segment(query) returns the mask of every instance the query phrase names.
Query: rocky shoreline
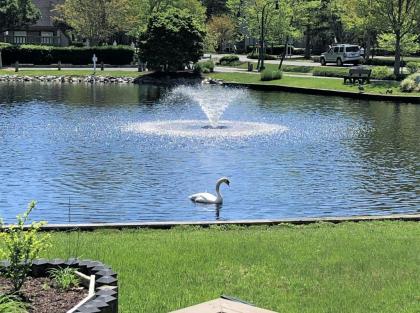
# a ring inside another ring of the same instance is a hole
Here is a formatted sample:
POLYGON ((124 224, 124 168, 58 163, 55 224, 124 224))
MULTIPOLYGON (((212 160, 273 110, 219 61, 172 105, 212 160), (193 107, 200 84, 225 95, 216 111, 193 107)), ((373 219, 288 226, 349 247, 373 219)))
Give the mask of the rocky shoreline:
POLYGON ((0 75, 0 82, 36 82, 59 83, 82 83, 97 84, 95 83, 104 84, 128 84, 135 83, 136 78, 132 77, 123 77, 101 76, 92 76, 94 75, 86 76, 68 76, 64 75, 60 76, 54 75, 32 76, 8 75, 0 75))

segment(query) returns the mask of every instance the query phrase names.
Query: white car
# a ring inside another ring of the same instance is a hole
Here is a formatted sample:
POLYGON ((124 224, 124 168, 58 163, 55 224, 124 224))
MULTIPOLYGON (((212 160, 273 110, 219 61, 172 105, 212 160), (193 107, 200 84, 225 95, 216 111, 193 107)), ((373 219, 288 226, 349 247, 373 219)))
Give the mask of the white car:
POLYGON ((320 59, 321 65, 325 65, 328 63, 335 63, 339 66, 341 66, 345 63, 352 63, 356 65, 359 64, 362 58, 361 56, 360 47, 356 45, 344 44, 338 44, 340 45, 335 45, 331 47, 328 51, 321 54, 320 59))

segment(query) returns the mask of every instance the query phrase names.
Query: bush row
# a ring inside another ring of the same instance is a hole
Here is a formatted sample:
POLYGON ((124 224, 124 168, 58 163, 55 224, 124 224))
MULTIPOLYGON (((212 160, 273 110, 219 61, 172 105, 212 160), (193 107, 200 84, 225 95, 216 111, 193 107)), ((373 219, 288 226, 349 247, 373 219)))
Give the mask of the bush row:
POLYGON ((235 65, 239 64, 239 56, 235 55, 226 55, 228 56, 224 56, 219 60, 219 64, 222 65, 235 65))
MULTIPOLYGON (((268 54, 265 54, 264 59, 267 60, 276 60, 277 58, 277 56, 268 54)), ((247 58, 252 59, 257 59, 259 58, 259 54, 257 53, 251 53, 247 55, 247 58)))
MULTIPOLYGON (((276 45, 272 46, 268 45, 266 47, 266 52, 267 54, 278 55, 282 55, 284 51, 284 45, 276 45)), ((303 54, 305 49, 303 48, 297 48, 293 46, 288 46, 291 47, 291 53, 295 55, 300 54, 298 55, 303 54)), ((246 53, 249 54, 255 51, 255 46, 251 45, 246 48, 246 53)))
MULTIPOLYGON (((312 74, 313 76, 330 77, 335 77, 342 78, 348 75, 349 69, 347 68, 334 68, 318 67, 313 69, 312 74)), ((393 70, 385 66, 377 66, 372 68, 371 79, 390 80, 395 80, 396 78, 394 74, 393 75, 393 70)))
POLYGON ((64 64, 82 65, 93 64, 92 58, 94 53, 97 57, 99 62, 112 65, 125 65, 133 63, 134 50, 129 46, 115 46, 93 47, 57 47, 30 45, 23 45, 21 46, 7 46, 2 49, 3 63, 7 65, 12 65, 17 61, 20 63, 27 64, 44 65, 55 64, 59 61, 64 64))

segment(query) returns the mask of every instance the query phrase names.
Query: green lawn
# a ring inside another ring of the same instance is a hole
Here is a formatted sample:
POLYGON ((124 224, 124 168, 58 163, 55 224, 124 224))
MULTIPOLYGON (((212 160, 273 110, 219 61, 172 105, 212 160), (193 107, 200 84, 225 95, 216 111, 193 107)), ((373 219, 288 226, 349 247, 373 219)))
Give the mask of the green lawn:
MULTIPOLYGON (((344 85, 343 79, 337 78, 330 78, 306 76, 300 76, 298 77, 285 74, 282 79, 265 82, 261 81, 259 74, 243 73, 212 73, 207 76, 218 79, 222 79, 227 82, 248 83, 289 86, 333 90, 358 92, 358 85, 344 85)), ((409 94, 401 92, 399 88, 399 82, 393 81, 382 81, 378 82, 373 82, 364 86, 365 90, 365 93, 372 93, 385 94, 387 89, 393 89, 393 94, 414 95, 413 93, 409 94)))
POLYGON ((145 312, 166 312, 212 299, 224 294, 234 296, 268 309, 286 313, 310 312, 371 313, 420 312, 420 223, 408 222, 364 222, 366 223, 322 224, 299 226, 253 227, 249 228, 229 227, 217 227, 206 229, 188 227, 169 230, 138 230, 53 233, 52 237, 53 245, 44 256, 50 258, 65 258, 71 255, 99 260, 113 267, 119 273, 120 291, 120 313, 145 312))
MULTIPOLYGON (((31 70, 23 69, 16 73, 14 70, 8 70, 0 70, 0 75, 9 75, 30 76, 45 76, 49 75, 56 76, 77 76, 79 77, 84 76, 93 75, 93 70, 89 69, 83 70, 60 70, 62 71, 54 70, 31 70)), ((125 77, 137 77, 143 74, 136 71, 118 71, 108 70, 102 71, 98 70, 95 75, 102 76, 125 77)))

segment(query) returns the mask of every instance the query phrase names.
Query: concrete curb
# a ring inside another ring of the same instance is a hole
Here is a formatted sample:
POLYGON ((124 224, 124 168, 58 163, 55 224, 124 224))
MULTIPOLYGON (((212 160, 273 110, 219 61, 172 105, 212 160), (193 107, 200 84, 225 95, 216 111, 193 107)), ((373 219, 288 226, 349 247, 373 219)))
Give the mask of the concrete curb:
POLYGON ((409 103, 420 104, 420 96, 412 96, 390 95, 363 93, 351 92, 334 90, 324 89, 319 89, 299 87, 280 85, 263 84, 243 83, 225 82, 224 85, 226 86, 239 87, 244 87, 249 88, 254 90, 271 91, 282 91, 295 93, 312 94, 319 95, 338 96, 366 100, 390 101, 394 102, 409 103))
POLYGON ((104 229, 138 229, 142 228, 157 229, 169 229, 180 226, 195 226, 202 227, 234 225, 243 226, 255 226, 262 225, 269 226, 285 224, 303 225, 319 223, 333 223, 335 224, 347 222, 361 222, 384 221, 405 221, 420 222, 420 214, 397 214, 395 215, 371 216, 328 217, 322 218, 279 219, 243 220, 219 221, 189 221, 179 222, 175 221, 159 222, 141 222, 119 223, 103 223, 63 224, 48 224, 42 227, 42 231, 70 231, 75 230, 90 231, 104 229))

